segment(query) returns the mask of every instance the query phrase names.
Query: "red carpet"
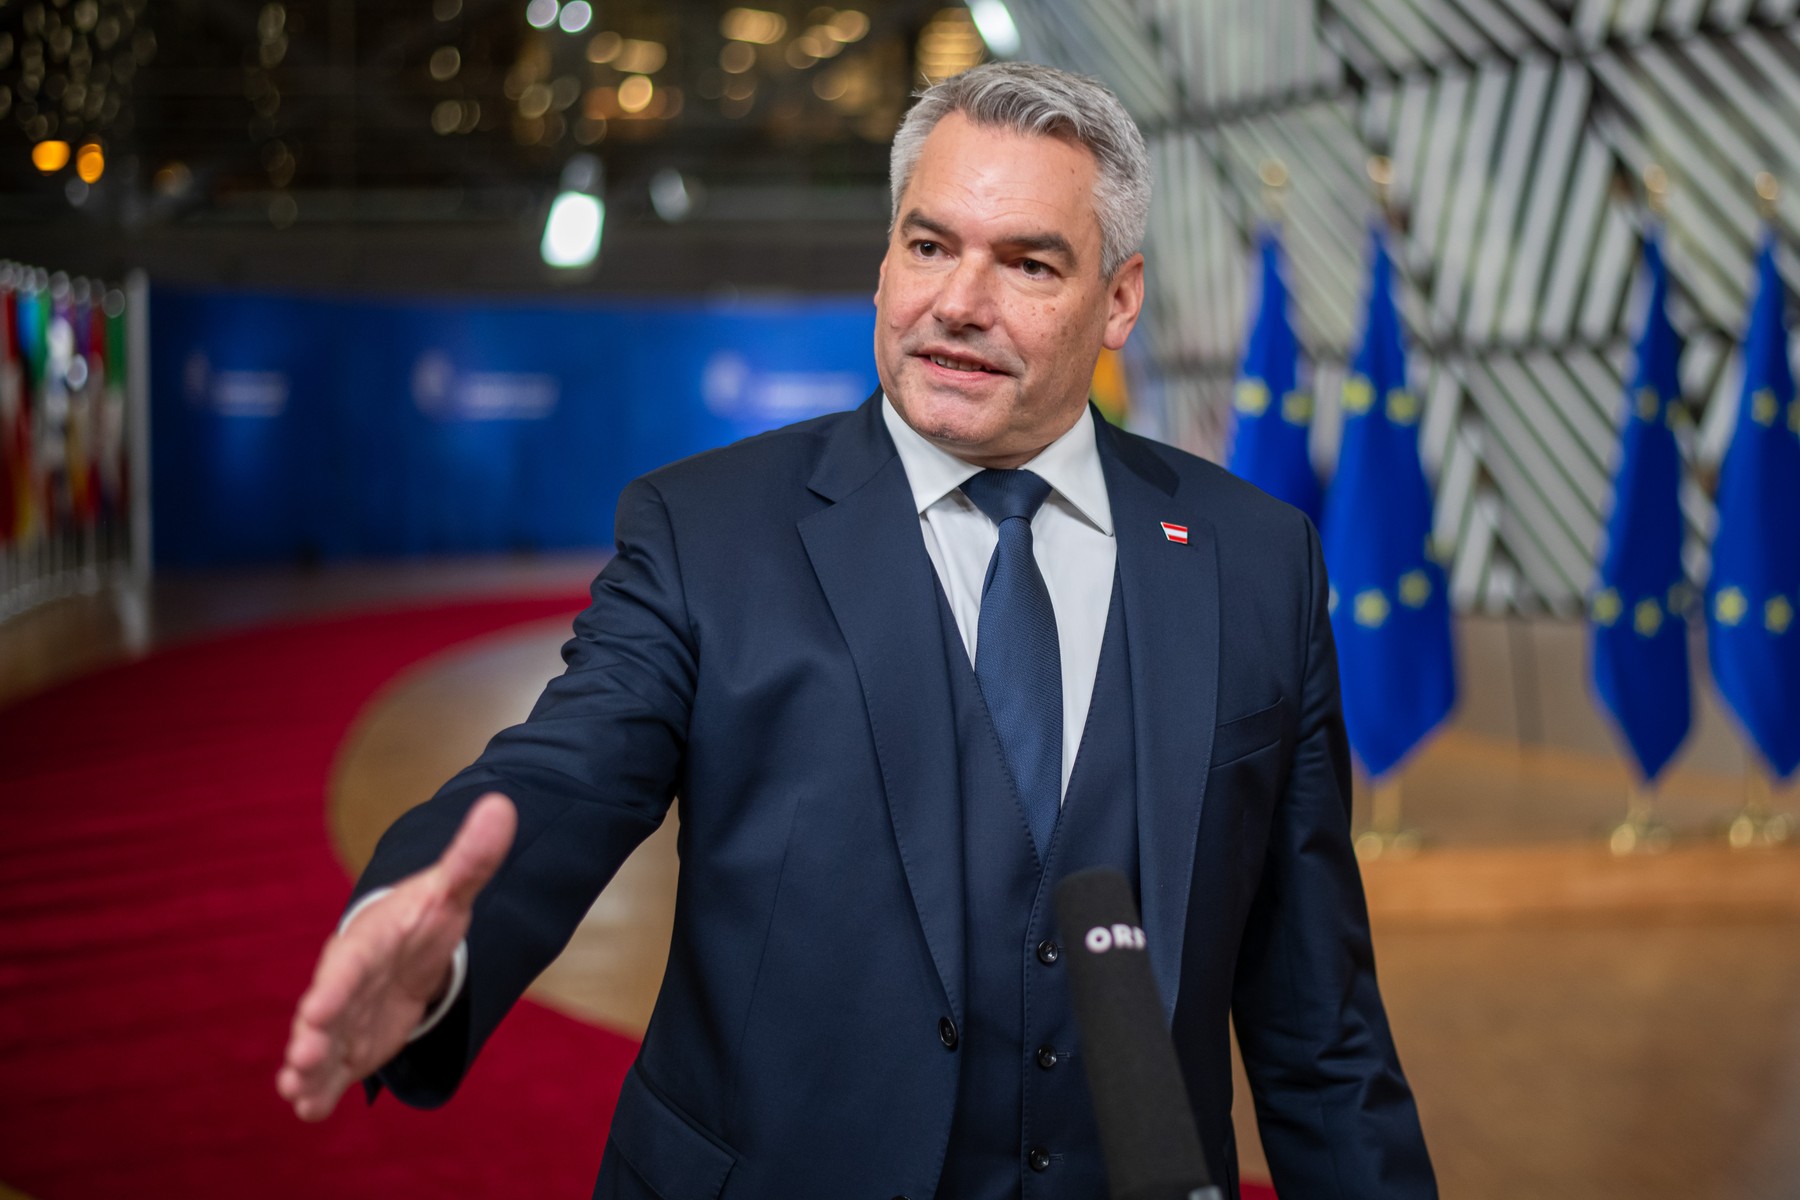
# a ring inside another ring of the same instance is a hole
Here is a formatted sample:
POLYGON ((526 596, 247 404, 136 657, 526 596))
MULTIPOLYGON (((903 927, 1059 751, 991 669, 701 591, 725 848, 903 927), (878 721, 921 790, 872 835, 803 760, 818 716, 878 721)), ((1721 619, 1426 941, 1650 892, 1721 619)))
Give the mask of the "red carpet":
POLYGON ((396 673, 433 652, 506 626, 575 611, 580 602, 537 599, 359 616, 264 630, 165 651, 0 710, 0 1182, 41 1199, 252 1196, 266 1200, 379 1197, 586 1197, 620 1082, 636 1045, 531 1004, 521 1005, 489 1045, 456 1100, 436 1113, 416 1113, 388 1100, 366 1110, 354 1097, 317 1127, 296 1121, 271 1086, 292 1008, 348 884, 328 845, 323 797, 333 755, 360 707, 396 673))

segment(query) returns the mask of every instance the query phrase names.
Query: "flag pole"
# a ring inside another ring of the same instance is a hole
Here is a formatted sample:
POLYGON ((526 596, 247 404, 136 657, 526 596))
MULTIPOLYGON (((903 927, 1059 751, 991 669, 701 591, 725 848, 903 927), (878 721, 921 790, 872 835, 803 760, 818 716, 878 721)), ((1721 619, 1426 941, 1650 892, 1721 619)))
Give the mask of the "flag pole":
POLYGON ((1787 815, 1774 812, 1772 804, 1773 785, 1769 774, 1758 762, 1747 772, 1744 805, 1727 827, 1727 842, 1735 850, 1775 847, 1786 843, 1793 834, 1793 819, 1787 815))
POLYGON ((1354 846, 1357 856, 1366 861, 1384 857, 1399 858, 1410 856, 1418 851, 1423 838, 1418 830, 1404 826, 1402 818, 1402 784, 1397 774, 1391 778, 1371 782, 1371 813, 1369 827, 1355 839, 1354 846))
POLYGON ((1270 157, 1261 163, 1259 169, 1259 179, 1263 186, 1263 199, 1266 212, 1272 221, 1279 222, 1284 215, 1284 191, 1289 181, 1289 174, 1282 159, 1270 157))
POLYGON ((1610 851, 1616 856, 1624 857, 1635 854, 1660 852, 1667 849, 1671 840, 1671 832, 1668 826, 1656 820, 1654 816, 1654 805, 1656 790, 1652 783, 1633 784, 1628 791, 1626 817, 1610 833, 1608 843, 1610 851))

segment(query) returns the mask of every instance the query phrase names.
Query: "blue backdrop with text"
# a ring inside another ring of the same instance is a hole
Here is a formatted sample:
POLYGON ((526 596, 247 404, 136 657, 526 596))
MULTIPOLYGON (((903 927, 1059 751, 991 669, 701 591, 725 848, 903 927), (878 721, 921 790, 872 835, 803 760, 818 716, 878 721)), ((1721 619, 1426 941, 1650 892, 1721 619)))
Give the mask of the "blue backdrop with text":
POLYGON ((766 429, 857 404, 873 390, 873 306, 868 300, 655 304, 353 300, 156 288, 151 303, 155 546, 161 564, 202 565, 578 547, 610 543, 616 498, 629 479, 665 463, 766 429))

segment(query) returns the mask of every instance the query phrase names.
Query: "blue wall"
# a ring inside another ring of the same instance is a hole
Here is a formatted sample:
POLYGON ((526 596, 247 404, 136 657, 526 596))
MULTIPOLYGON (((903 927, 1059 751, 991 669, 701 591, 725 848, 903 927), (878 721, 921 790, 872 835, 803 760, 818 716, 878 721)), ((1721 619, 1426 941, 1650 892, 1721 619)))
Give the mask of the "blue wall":
POLYGON ((158 288, 151 299, 153 495, 157 560, 164 564, 203 565, 585 546, 609 543, 616 496, 630 479, 663 463, 795 420, 856 405, 874 389, 872 304, 866 300, 710 305, 343 300, 158 288))

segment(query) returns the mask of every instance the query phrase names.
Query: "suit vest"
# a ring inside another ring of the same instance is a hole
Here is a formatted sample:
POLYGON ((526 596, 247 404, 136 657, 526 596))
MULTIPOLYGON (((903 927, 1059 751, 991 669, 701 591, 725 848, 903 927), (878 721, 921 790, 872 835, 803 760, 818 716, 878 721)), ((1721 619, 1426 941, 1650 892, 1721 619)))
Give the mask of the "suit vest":
POLYGON ((1092 699, 1072 775, 1045 860, 1041 862, 1000 752, 997 738, 955 621, 940 593, 940 613, 952 687, 965 851, 966 1001, 957 1104, 938 1196, 946 1200, 1089 1200, 1106 1194, 1105 1173, 1054 916, 1054 885, 1072 871, 1102 865, 1120 868, 1138 888, 1137 828, 1129 666, 1121 589, 1116 575, 1092 699))

